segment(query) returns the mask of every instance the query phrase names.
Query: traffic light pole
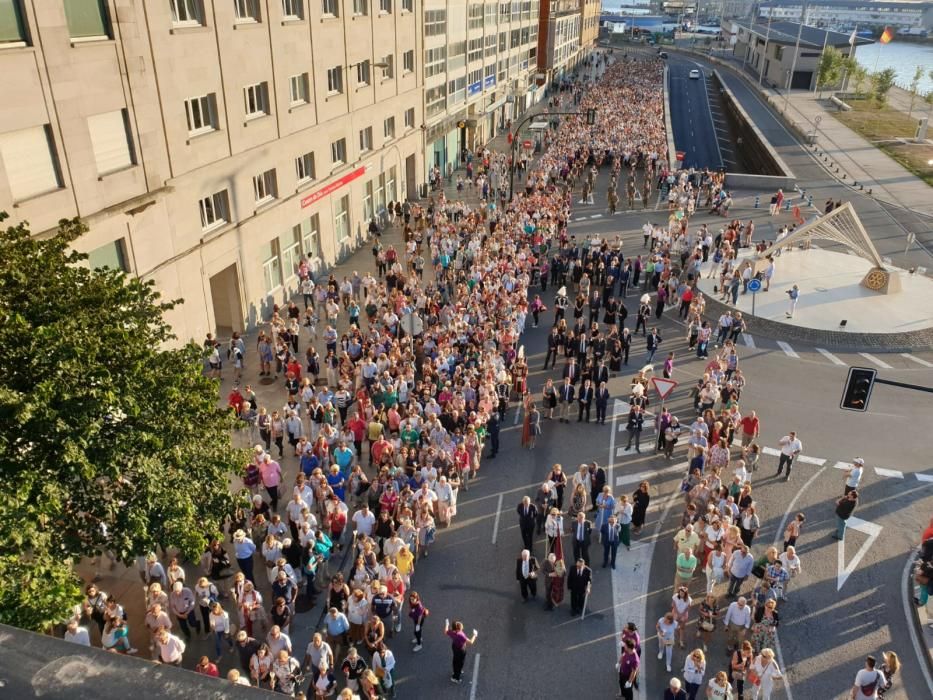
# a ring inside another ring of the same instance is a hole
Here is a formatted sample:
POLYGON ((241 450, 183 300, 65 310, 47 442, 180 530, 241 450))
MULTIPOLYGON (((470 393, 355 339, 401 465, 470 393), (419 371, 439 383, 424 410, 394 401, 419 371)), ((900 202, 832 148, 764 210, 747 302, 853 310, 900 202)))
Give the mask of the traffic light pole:
POLYGON ((850 366, 840 405, 840 409, 861 412, 867 411, 874 384, 879 384, 919 391, 933 393, 933 388, 914 384, 883 379, 877 377, 877 369, 850 366))
POLYGON ((933 387, 927 387, 913 384, 875 378, 874 383, 915 390, 926 392, 933 393, 933 387))
POLYGON ((515 129, 510 150, 509 179, 509 202, 513 201, 514 191, 515 155, 516 145, 519 140, 521 129, 527 122, 538 116, 543 116, 548 117, 586 114, 588 119, 588 123, 593 124, 589 120, 592 119, 595 121, 595 109, 590 109, 585 111, 559 112, 546 112, 542 115, 537 114, 529 115, 519 122, 515 129))

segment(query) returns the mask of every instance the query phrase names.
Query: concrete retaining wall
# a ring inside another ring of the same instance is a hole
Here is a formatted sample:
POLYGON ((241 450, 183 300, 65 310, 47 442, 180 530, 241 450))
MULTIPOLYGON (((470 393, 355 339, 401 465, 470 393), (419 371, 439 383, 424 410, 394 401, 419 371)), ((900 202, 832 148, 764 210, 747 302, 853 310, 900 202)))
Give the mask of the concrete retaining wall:
POLYGON ((673 137, 673 132, 671 120, 669 79, 669 69, 665 64, 663 80, 663 88, 665 119, 665 126, 667 135, 668 153, 668 161, 669 167, 673 168, 677 166, 676 155, 676 149, 673 137))

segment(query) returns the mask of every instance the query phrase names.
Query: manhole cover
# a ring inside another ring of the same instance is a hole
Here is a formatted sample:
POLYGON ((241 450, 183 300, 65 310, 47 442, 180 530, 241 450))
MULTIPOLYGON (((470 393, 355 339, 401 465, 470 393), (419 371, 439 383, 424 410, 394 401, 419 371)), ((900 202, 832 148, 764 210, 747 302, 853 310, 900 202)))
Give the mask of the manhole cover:
POLYGON ((272 384, 276 382, 276 379, 271 377, 264 377, 260 379, 260 384, 264 385, 268 385, 272 384))

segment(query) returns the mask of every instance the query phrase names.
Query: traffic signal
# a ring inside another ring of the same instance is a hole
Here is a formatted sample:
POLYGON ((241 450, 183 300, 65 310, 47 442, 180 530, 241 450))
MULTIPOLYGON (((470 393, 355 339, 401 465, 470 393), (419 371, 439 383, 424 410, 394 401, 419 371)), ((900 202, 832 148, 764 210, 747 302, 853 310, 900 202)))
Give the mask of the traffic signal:
POLYGON ((594 125, 596 117, 596 109, 592 108, 587 109, 586 116, 586 121, 587 125, 594 125))
POLYGON ((871 393, 877 374, 877 370, 866 368, 850 367, 840 406, 841 409, 863 412, 867 410, 871 393))

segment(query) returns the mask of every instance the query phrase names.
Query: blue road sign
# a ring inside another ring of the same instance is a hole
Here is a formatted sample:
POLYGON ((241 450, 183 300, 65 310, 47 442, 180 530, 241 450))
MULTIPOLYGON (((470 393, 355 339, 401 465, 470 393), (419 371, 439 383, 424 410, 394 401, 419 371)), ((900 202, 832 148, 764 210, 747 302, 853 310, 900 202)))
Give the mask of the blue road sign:
POLYGON ((762 285, 760 280, 756 279, 750 279, 747 286, 747 290, 754 293, 760 291, 762 285))

